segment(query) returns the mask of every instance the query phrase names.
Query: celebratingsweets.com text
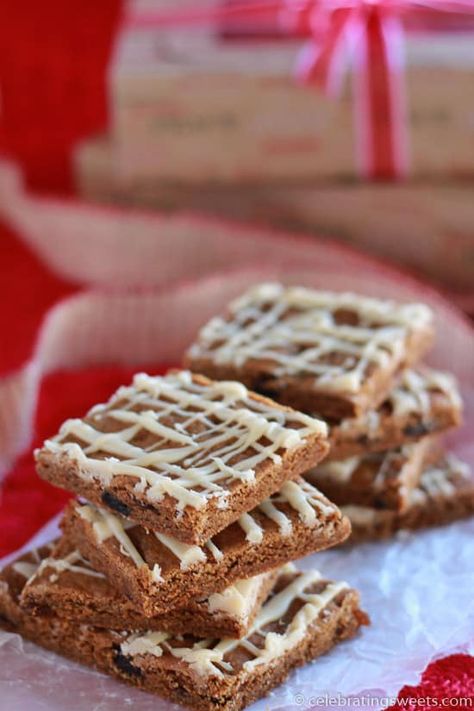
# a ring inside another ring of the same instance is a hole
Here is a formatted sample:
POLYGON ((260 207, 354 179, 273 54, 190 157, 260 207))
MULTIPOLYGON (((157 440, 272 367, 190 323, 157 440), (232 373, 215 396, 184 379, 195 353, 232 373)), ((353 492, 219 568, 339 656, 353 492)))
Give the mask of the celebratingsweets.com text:
POLYGON ((436 697, 428 696, 400 698, 369 695, 357 695, 325 694, 310 696, 298 693, 293 696, 293 703, 302 709, 308 709, 321 707, 346 708, 351 709, 355 708, 380 709, 386 709, 390 707, 412 709, 427 708, 474 709, 474 697, 436 697))

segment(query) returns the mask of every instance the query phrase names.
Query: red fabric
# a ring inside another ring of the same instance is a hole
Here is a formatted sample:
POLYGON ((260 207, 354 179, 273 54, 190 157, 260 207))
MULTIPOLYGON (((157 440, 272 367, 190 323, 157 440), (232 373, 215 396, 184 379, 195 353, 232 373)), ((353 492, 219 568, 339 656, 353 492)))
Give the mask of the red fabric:
MULTIPOLYGON (((20 162, 32 187, 71 191, 70 148, 81 137, 101 130, 106 124, 106 100, 104 73, 121 7, 119 0, 42 0, 19 0, 14 3, 0 3, 0 77, 2 100, 0 147, 20 162)), ((2 298, 0 302, 0 375, 13 370, 26 360, 32 351, 38 326, 44 313, 54 302, 78 289, 79 285, 68 283, 55 277, 28 251, 8 229, 0 226, 0 264, 2 283, 2 298)), ((0 556, 22 544, 63 505, 68 495, 40 481, 35 474, 30 450, 20 459, 3 486, 0 502, 0 556)), ((37 443, 53 432, 66 416, 80 415, 93 402, 106 397, 121 383, 129 379, 132 370, 121 367, 109 367, 71 373, 55 373, 45 380, 40 395, 35 438, 37 443)), ((404 698, 474 696, 474 660, 464 655, 454 655, 429 666, 419 687, 405 687, 399 695, 404 698)), ((150 363, 150 369, 157 372, 159 366, 150 363)))
POLYGON ((0 78, 2 102, 0 138, 4 149, 24 166, 28 183, 32 186, 63 191, 71 191, 70 148, 77 140, 106 128, 107 106, 103 80, 112 42, 122 9, 121 0, 21 0, 0 3, 0 78))

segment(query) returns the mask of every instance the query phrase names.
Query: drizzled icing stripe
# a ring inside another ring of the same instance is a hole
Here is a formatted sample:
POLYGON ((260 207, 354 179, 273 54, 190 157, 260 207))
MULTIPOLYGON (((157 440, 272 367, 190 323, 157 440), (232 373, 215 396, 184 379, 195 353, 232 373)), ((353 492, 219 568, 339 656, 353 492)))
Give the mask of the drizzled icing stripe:
MULTIPOLYGON (((393 416, 399 418, 415 414, 425 418, 431 414, 431 398, 434 392, 440 392, 454 410, 461 410, 462 403, 455 378, 450 374, 425 368, 421 369, 404 371, 399 382, 386 399, 380 408, 384 408, 388 405, 393 416)), ((355 425, 361 430, 375 431, 380 426, 380 411, 376 410, 367 413, 359 418, 353 419, 349 418, 341 422, 338 427, 342 432, 351 430, 355 425)))
MULTIPOLYGON (((323 500, 319 491, 304 480, 296 482, 286 482, 280 492, 266 500, 251 512, 243 514, 236 522, 246 534, 246 539, 250 544, 257 545, 263 543, 265 531, 254 518, 252 513, 258 511, 276 523, 282 536, 289 536, 292 531, 292 523, 290 518, 277 508, 276 504, 287 504, 298 513, 300 520, 309 527, 316 524, 320 515, 329 516, 335 513, 337 507, 323 500)), ((103 509, 90 504, 77 504, 76 509, 80 516, 91 524, 97 542, 101 543, 109 538, 113 537, 119 542, 121 552, 132 560, 139 569, 148 566, 124 528, 134 525, 103 509)), ((223 553, 212 539, 206 542, 202 547, 183 543, 171 536, 155 532, 156 539, 179 560, 181 569, 186 570, 194 566, 207 561, 209 554, 218 563, 223 557, 223 553)), ((163 580, 159 566, 155 565, 152 574, 155 582, 159 583, 163 580)))
MULTIPOLYGON (((429 466, 422 472, 418 486, 409 493, 409 508, 418 505, 425 505, 430 498, 439 497, 449 498, 455 495, 457 490, 456 484, 461 479, 471 480, 470 467, 453 455, 448 455, 438 464, 429 466)), ((354 525, 368 525, 382 517, 393 516, 393 512, 360 505, 346 505, 340 507, 342 513, 348 517, 354 525)))
POLYGON ((243 668, 246 672, 251 672, 256 667, 283 655, 287 651, 300 643, 304 637, 308 628, 317 618, 323 609, 342 591, 349 588, 346 582, 329 582, 321 593, 306 593, 307 589, 322 579, 318 571, 313 572, 301 573, 262 607, 246 636, 242 639, 223 638, 216 645, 213 639, 202 640, 189 647, 180 647, 169 644, 170 636, 152 632, 132 635, 121 644, 121 653, 132 657, 147 654, 162 656, 165 651, 187 663, 195 673, 205 676, 209 675, 221 677, 228 671, 233 672, 231 664, 225 661, 225 656, 240 646, 252 654, 254 658, 244 663, 243 668), (266 632, 263 628, 284 616, 293 602, 298 599, 305 603, 295 615, 282 633, 266 632), (263 642, 263 647, 258 647, 250 640, 256 634, 260 636, 263 642))
POLYGON ((93 577, 105 579, 105 575, 92 569, 88 563, 77 550, 72 551, 66 557, 61 559, 52 557, 47 557, 41 560, 36 549, 35 551, 37 559, 34 563, 29 563, 25 561, 17 561, 13 566, 14 570, 24 576, 27 580, 26 585, 29 585, 46 570, 50 569, 53 571, 49 577, 50 582, 56 582, 60 574, 67 571, 74 573, 79 573, 93 577))
POLYGON ((318 481, 318 476, 319 476, 325 479, 331 479, 340 483, 346 483, 350 481, 355 471, 362 461, 362 457, 355 456, 351 458, 343 460, 334 460, 324 463, 315 469, 309 471, 309 475, 315 476, 315 481, 318 481))
POLYGON ((249 513, 244 513, 238 520, 239 524, 246 534, 246 539, 251 543, 261 543, 263 539, 264 531, 252 517, 249 513))
POLYGON ((381 490, 385 488, 387 480, 392 474, 396 474, 399 480, 403 481, 407 467, 416 467, 423 459, 431 445, 431 439, 424 439, 382 452, 356 456, 345 460, 333 460, 323 463, 314 469, 310 470, 307 475, 313 483, 324 488, 324 484, 333 483, 340 485, 348 485, 361 466, 370 467, 372 478, 371 488, 375 490, 381 490))
POLYGON ((40 564, 32 562, 24 561, 18 561, 12 565, 13 570, 27 579, 32 578, 36 573, 40 564))
POLYGON ((471 477, 471 472, 469 466, 453 455, 448 455, 438 464, 432 465, 424 470, 420 478, 419 486, 411 492, 410 503, 415 504, 418 496, 431 497, 441 496, 450 497, 456 492, 456 486, 454 482, 463 479, 469 480, 471 477))
POLYGON ((80 516, 91 524, 98 543, 103 542, 112 536, 116 538, 120 545, 120 549, 123 554, 131 558, 137 567, 146 566, 146 562, 142 557, 126 532, 124 522, 117 517, 103 509, 100 510, 94 507, 87 505, 75 507, 80 516))
MULTIPOLYGON (((35 548, 27 552, 34 559, 31 561, 19 560, 12 564, 12 569, 17 573, 23 576, 28 580, 35 575, 40 565, 42 560, 39 553, 39 550, 35 548)), ((53 547, 53 542, 46 544, 43 547, 50 551, 53 547)))
POLYGON ((211 613, 217 611, 226 612, 241 619, 245 619, 253 609, 255 603, 263 585, 272 573, 264 573, 248 579, 240 580, 219 593, 214 593, 209 596, 208 601, 208 608, 211 613))
POLYGON ((421 371, 411 370, 405 371, 399 384, 392 392, 388 399, 392 407, 393 414, 399 416, 419 412, 424 415, 429 414, 431 405, 431 394, 435 391, 441 392, 450 402, 453 407, 460 408, 462 403, 458 392, 455 378, 451 375, 446 373, 427 369, 421 371))
POLYGON ((199 546, 186 544, 183 543, 170 536, 155 532, 156 538, 174 554, 180 561, 180 567, 182 570, 186 570, 199 563, 206 561, 206 554, 199 546))
POLYGON ((290 519, 273 504, 271 500, 268 499, 263 502, 258 507, 266 517, 276 523, 279 528, 280 534, 286 537, 290 535, 292 531, 292 523, 290 519))
POLYGON ((300 287, 284 287, 279 284, 264 284, 251 289, 230 305, 230 319, 215 317, 200 331, 197 343, 190 348, 188 354, 191 359, 210 358, 217 364, 231 364, 240 369, 249 360, 270 360, 274 365, 273 372, 277 377, 299 375, 313 376, 316 383, 323 385, 325 390, 351 392, 358 392, 364 380, 368 365, 372 363, 384 368, 394 358, 398 359, 403 355, 407 333, 414 329, 429 326, 432 320, 431 310, 423 304, 401 304, 362 297, 355 294, 320 292, 300 287), (334 313, 342 308, 358 314, 359 325, 337 324, 334 313), (327 362, 328 356, 335 353, 345 355, 342 363, 327 362))
POLYGON ((132 386, 120 388, 107 405, 97 405, 89 413, 87 422, 80 419, 67 420, 56 437, 45 442, 44 448, 58 456, 63 455, 77 463, 81 478, 99 480, 107 487, 115 475, 127 476, 136 479, 135 490, 153 502, 160 501, 166 493, 176 500, 178 511, 189 505, 200 510, 211 498, 217 498, 219 507, 226 508, 230 482, 238 480, 251 486, 255 481, 256 470, 268 460, 281 464, 281 451, 299 447, 312 435, 327 436, 327 426, 322 421, 254 399, 242 384, 234 382, 198 383, 187 370, 162 377, 152 377, 145 374, 136 374, 132 386), (153 438, 151 444, 144 448, 133 443, 142 432, 153 438), (122 428, 112 432, 103 432, 100 428, 106 418, 122 428), (70 439, 79 439, 81 444, 70 439))

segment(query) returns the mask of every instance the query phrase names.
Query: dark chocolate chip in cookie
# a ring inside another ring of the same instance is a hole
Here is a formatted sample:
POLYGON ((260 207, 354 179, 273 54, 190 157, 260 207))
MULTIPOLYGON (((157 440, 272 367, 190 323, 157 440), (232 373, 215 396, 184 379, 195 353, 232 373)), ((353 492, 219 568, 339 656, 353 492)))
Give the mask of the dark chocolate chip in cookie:
POLYGON ((118 669, 122 672, 129 676, 133 677, 138 678, 142 677, 142 671, 137 667, 132 664, 128 657, 127 657, 117 650, 114 655, 114 662, 118 669))
POLYGON ((124 516, 129 516, 131 512, 130 508, 116 497, 108 491, 104 491, 101 496, 102 502, 109 508, 119 513, 124 516))
POLYGON ((422 422, 419 423, 408 425, 405 427, 403 431, 406 436, 413 437, 418 437, 427 434, 431 431, 431 427, 429 425, 422 422))

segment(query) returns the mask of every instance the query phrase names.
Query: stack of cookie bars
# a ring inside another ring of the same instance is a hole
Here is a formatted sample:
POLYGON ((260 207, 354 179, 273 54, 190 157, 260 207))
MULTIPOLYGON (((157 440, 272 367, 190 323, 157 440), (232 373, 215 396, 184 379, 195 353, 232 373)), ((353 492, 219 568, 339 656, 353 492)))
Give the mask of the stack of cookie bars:
POLYGON ((231 304, 225 316, 212 319, 201 331, 196 342, 188 351, 186 361, 191 370, 216 378, 233 378, 278 401, 326 421, 330 431, 330 453, 323 463, 305 473, 305 478, 338 505, 352 523, 352 542, 389 537, 399 530, 411 530, 445 523, 465 517, 474 511, 474 482, 468 466, 443 450, 439 435, 460 424, 462 406, 455 379, 450 375, 419 364, 434 339, 433 314, 424 304, 399 304, 351 294, 320 292, 304 288, 265 284, 252 289, 231 304))
POLYGON ((254 288, 230 305, 227 314, 209 321, 185 356, 185 369, 160 377, 137 374, 131 386, 120 388, 107 404, 95 406, 83 419, 68 420, 36 455, 39 476, 80 496, 63 513, 61 538, 48 547, 28 553, 3 570, 0 603, 3 623, 40 644, 172 700, 201 709, 238 710, 265 694, 295 667, 326 652, 339 641, 352 636, 369 620, 359 606, 358 594, 345 583, 327 580, 317 571, 300 572, 291 561, 346 541, 352 529, 352 541, 388 536, 401 528, 414 528, 461 518, 474 510, 474 485, 464 464, 443 452, 437 435, 461 422, 461 405, 453 378, 416 365, 432 344, 434 333, 432 314, 427 307, 271 284, 254 288))
POLYGON ((290 561, 345 541, 350 532, 350 523, 338 508, 300 475, 318 464, 329 450, 327 424, 254 393, 237 381, 216 382, 182 369, 159 378, 139 373, 131 386, 120 388, 107 404, 95 406, 83 419, 66 420, 59 433, 35 454, 40 476, 85 498, 71 501, 62 517, 62 537, 51 546, 25 554, 3 570, 0 588, 0 613, 4 625, 47 648, 104 671, 141 688, 200 709, 242 709, 286 678, 292 669, 324 653, 340 641, 350 638, 369 620, 359 606, 358 594, 346 583, 327 580, 316 570, 300 572, 290 561))

